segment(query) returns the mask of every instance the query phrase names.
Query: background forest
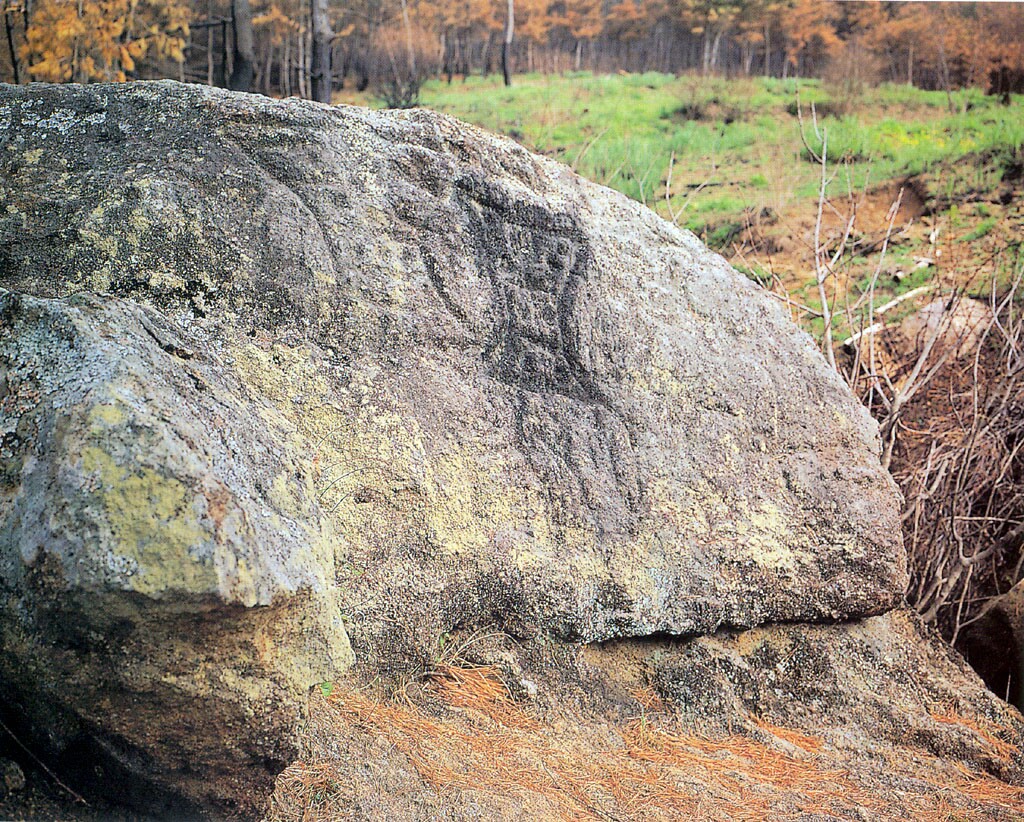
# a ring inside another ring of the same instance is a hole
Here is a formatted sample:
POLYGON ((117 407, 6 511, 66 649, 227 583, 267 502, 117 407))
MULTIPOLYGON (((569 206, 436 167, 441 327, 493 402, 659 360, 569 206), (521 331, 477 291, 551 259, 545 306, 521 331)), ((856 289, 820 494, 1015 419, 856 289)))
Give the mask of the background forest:
POLYGON ((855 81, 895 81, 932 89, 976 85, 1019 88, 1024 77, 1024 17, 1016 4, 835 3, 812 0, 351 0, 7 0, 3 0, 6 46, 0 59, 0 79, 12 82, 31 80, 84 82, 167 77, 277 95, 326 99, 333 89, 388 86, 396 103, 412 103, 422 79, 442 75, 449 79, 498 71, 505 56, 508 72, 613 71, 816 77, 832 72, 855 81))

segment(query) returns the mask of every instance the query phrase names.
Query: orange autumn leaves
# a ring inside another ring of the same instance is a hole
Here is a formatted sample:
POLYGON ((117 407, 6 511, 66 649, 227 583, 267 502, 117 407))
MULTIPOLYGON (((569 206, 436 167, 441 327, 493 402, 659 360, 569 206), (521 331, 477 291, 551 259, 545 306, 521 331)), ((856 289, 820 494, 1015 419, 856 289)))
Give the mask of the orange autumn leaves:
POLYGON ((33 6, 19 55, 33 80, 56 82, 123 81, 136 69, 138 61, 147 56, 181 62, 188 30, 190 6, 181 0, 37 0, 33 6))

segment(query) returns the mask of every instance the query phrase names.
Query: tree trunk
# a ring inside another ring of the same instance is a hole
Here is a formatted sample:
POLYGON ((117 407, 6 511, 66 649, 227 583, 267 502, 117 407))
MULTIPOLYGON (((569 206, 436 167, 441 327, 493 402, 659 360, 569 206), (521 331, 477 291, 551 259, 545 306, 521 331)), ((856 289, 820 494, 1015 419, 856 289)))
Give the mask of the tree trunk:
POLYGON ((215 85, 214 76, 214 27, 211 25, 207 27, 207 85, 211 86, 215 85))
POLYGON ((273 76, 275 47, 268 37, 266 55, 266 61, 263 90, 265 95, 270 96, 270 91, 273 81, 273 76))
POLYGON ((711 42, 706 27, 702 34, 702 41, 703 45, 702 49, 701 66, 701 72, 702 76, 706 76, 709 72, 710 60, 710 50, 711 42))
POLYGON ((724 29, 716 32, 711 50, 710 69, 713 72, 717 70, 719 58, 721 41, 724 34, 724 29))
POLYGON ((285 36, 281 56, 281 90, 282 96, 287 97, 291 96, 291 68, 290 45, 290 37, 285 36))
POLYGON ((228 82, 229 72, 229 63, 227 21, 222 19, 220 26, 221 40, 221 59, 220 64, 215 73, 215 84, 219 87, 226 87, 228 82))
POLYGON ((233 54, 233 64, 228 87, 233 90, 248 92, 252 90, 254 75, 254 39, 251 8, 249 0, 232 0, 232 30, 234 43, 233 54))
POLYGON ((442 71, 446 76, 448 85, 452 84, 454 70, 453 63, 454 58, 450 32, 447 28, 442 34, 443 50, 443 66, 442 71))
POLYGON ((312 32, 311 65, 311 96, 314 101, 330 104, 332 84, 331 76, 331 42, 332 34, 328 13, 328 0, 311 0, 311 22, 312 32))
POLYGON ((409 17, 407 0, 401 0, 401 11, 406 41, 409 79, 414 80, 417 76, 417 71, 410 19, 409 17))
MULTIPOLYGON (((492 54, 493 32, 489 32, 484 45, 481 60, 481 75, 485 77, 489 76, 492 71, 492 54)), ((466 75, 469 73, 467 68, 466 75)))
POLYGON ((332 52, 332 81, 337 83, 339 89, 343 89, 351 67, 349 55, 346 48, 337 44, 332 52), (337 67, 337 71, 333 70, 337 67))
POLYGON ((300 30, 297 36, 297 82, 300 98, 305 99, 309 99, 308 80, 308 66, 306 42, 306 31, 300 30))
POLYGON ((940 71, 940 76, 947 98, 949 113, 955 113, 955 108, 951 92, 950 80, 944 45, 944 41, 945 31, 942 31, 939 41, 940 71))
POLYGON ((502 53, 502 68, 505 87, 511 85, 510 52, 514 34, 514 0, 507 0, 507 12, 505 24, 502 53))
POLYGON ((366 60, 359 61, 358 70, 358 79, 356 85, 356 91, 363 92, 368 88, 370 81, 370 72, 366 60))
POLYGON ((19 66, 16 47, 15 47, 13 31, 14 27, 10 12, 5 12, 4 15, 7 40, 13 75, 13 81, 15 85, 20 85, 20 79, 19 66))

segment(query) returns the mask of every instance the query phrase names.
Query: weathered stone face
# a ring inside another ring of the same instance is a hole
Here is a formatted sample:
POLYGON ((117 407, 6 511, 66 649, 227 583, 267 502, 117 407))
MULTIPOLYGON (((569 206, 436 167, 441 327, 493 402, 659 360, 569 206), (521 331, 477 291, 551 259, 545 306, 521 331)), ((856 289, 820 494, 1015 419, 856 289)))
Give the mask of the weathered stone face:
POLYGON ((776 304, 685 235, 642 209, 516 147, 431 114, 398 115, 280 103, 163 83, 123 88, 12 90, 5 101, 8 241, 4 249, 4 286, 54 297, 90 289, 151 304, 185 325, 187 335, 211 337, 241 379, 304 430, 310 470, 322 470, 320 500, 342 532, 341 552, 369 566, 412 551, 424 572, 455 567, 465 581, 472 567, 507 576, 513 588, 550 589, 542 613, 505 615, 590 639, 655 631, 692 632, 769 620, 844 616, 884 609, 900 595, 903 579, 893 486, 877 464, 874 426, 776 304), (383 539, 371 522, 385 513, 399 538, 383 539))
MULTIPOLYGON (((170 682, 184 693, 221 688, 242 711, 261 711, 252 685, 295 711, 300 691, 348 665, 348 639, 369 668, 411 668, 435 652, 439 636, 459 626, 493 623, 510 633, 586 641, 881 613, 900 600, 905 582, 896 488, 879 465, 876 426, 779 306, 696 240, 634 204, 512 144, 430 112, 382 113, 255 97, 163 82, 117 86, 5 88, 0 95, 0 285, 6 290, 0 348, 4 390, 0 412, 0 580, 8 604, 1 629, 20 643, 4 676, 29 689, 45 642, 61 636, 43 614, 69 612, 86 627, 126 619, 125 642, 67 649, 68 665, 115 667, 143 647, 154 622, 162 626, 145 699, 156 700, 162 655, 208 659, 170 682), (230 630, 211 616, 235 614, 230 630)), ((127 719, 116 730, 130 748, 164 750, 127 719)), ((61 699, 71 715, 101 725, 100 708, 61 699)), ((173 783, 176 765, 168 760, 155 774, 173 783)))
POLYGON ((1020 780, 1024 754, 1014 745, 1011 756, 993 756, 992 740, 966 726, 937 721, 935 717, 952 711, 992 723, 1016 743, 1024 731, 1019 713, 981 687, 973 670, 946 645, 930 637, 915 614, 897 609, 885 615, 836 625, 775 625, 693 639, 662 655, 651 678, 668 701, 703 721, 727 725, 743 715, 766 717, 775 724, 825 736, 833 750, 862 759, 880 756, 880 749, 905 746, 939 758, 959 759, 979 771, 999 774, 1014 782, 1020 780))

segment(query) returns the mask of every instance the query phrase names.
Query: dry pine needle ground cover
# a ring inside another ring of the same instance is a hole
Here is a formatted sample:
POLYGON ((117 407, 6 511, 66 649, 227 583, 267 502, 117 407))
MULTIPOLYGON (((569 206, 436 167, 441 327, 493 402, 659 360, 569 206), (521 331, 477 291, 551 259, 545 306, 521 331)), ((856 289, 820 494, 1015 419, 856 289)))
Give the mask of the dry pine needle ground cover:
MULTIPOLYGON (((960 766, 947 765, 917 751, 891 749, 881 775, 877 763, 851 762, 819 738, 752 718, 752 734, 707 735, 684 728, 652 691, 635 691, 635 715, 618 721, 567 716, 553 722, 533 706, 512 700, 495 668, 446 666, 429 674, 424 685, 387 699, 368 689, 337 688, 313 698, 308 757, 290 766, 279 778, 270 819, 318 820, 402 816, 406 818, 512 818, 524 814, 531 818, 578 820, 674 819, 685 818, 744 820, 783 819, 818 813, 843 818, 947 820, 967 818, 1021 818, 1024 813, 1024 790, 960 766), (400 790, 395 789, 394 773, 380 776, 378 796, 358 795, 369 766, 360 757, 377 755, 377 767, 408 772, 400 790), (431 794, 439 802, 433 813, 428 810, 431 794), (422 817, 411 809, 424 806, 422 817)), ((1017 751, 999 738, 999 727, 984 727, 939 706, 932 713, 937 722, 960 724, 978 735, 997 757, 1008 758, 1017 751)))

